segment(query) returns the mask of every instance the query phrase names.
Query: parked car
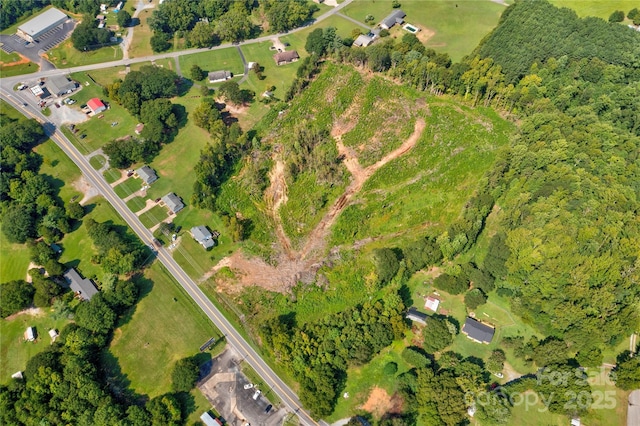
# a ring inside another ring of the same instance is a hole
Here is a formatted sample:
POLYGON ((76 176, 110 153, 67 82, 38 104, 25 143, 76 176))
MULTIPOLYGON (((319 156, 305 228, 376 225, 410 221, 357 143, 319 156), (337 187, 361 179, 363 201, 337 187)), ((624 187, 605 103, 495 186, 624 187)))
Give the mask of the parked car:
POLYGON ((17 89, 18 90, 23 90, 27 88, 27 85, 23 84, 22 84, 18 86, 17 89))
POLYGON ((248 383, 250 384, 245 384, 244 387, 245 390, 250 389, 252 389, 254 386, 254 384, 248 383))
POLYGON ((273 406, 270 403, 265 409, 265 413, 269 413, 273 406))
POLYGON ((261 391, 260 390, 256 390, 256 391, 253 396, 253 400, 257 400, 261 393, 261 391))
POLYGON ((69 99, 69 100, 68 104, 71 105, 75 104, 77 101, 73 99, 69 99))

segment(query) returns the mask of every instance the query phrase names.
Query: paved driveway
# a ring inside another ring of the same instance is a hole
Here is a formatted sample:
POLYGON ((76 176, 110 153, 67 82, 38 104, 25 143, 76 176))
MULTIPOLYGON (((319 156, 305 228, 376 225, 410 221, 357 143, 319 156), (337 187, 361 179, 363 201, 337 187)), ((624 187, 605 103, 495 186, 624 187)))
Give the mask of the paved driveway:
POLYGON ((61 27, 54 28, 38 38, 37 42, 28 43, 16 34, 10 35, 0 35, 1 49, 8 53, 16 52, 26 57, 33 62, 41 65, 41 71, 47 70, 56 68, 52 64, 39 56, 56 46, 69 37, 75 26, 75 22, 69 18, 61 27))

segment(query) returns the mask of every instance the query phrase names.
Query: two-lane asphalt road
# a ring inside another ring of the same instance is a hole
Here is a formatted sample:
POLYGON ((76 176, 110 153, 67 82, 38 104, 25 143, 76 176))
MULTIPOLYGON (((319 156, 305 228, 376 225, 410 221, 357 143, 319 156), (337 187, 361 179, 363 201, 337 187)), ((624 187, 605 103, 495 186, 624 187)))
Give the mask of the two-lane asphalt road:
MULTIPOLYGON (((164 248, 160 248, 157 252, 157 257, 221 332, 225 335, 227 342, 243 355, 245 360, 265 381, 292 412, 297 414, 302 424, 307 425, 318 425, 302 407, 297 395, 281 380, 214 305, 164 248)), ((45 118, 38 110, 28 106, 24 107, 21 98, 17 97, 15 92, 0 87, 0 97, 12 104, 27 117, 36 119, 45 125, 45 129, 50 137, 79 168, 85 177, 117 211, 144 243, 153 247, 153 234, 143 226, 137 216, 131 212, 122 199, 117 196, 111 187, 70 142, 63 133, 45 118)))

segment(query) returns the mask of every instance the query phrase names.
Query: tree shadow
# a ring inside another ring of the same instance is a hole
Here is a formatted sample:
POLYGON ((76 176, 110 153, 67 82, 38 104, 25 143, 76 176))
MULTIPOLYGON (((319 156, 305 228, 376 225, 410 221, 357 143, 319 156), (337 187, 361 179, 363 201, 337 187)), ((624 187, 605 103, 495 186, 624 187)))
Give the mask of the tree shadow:
POLYGON ((140 19, 136 17, 134 18, 132 18, 128 26, 127 27, 129 28, 137 26, 141 25, 140 24, 140 19))
POLYGON ((109 389, 114 398, 120 402, 129 405, 133 404, 140 405, 144 405, 148 399, 147 396, 138 394, 130 388, 131 382, 126 374, 122 372, 118 359, 108 350, 103 350, 100 355, 100 373, 104 382, 109 389))
POLYGON ((414 301, 413 300, 411 290, 406 284, 407 283, 403 283, 398 290, 398 294, 401 298, 405 306, 409 306, 407 307, 413 306, 414 301))
POLYGON ((192 80, 182 77, 177 84, 177 97, 181 97, 187 94, 193 86, 194 84, 192 80))
POLYGON ((130 279, 135 283, 137 287, 139 292, 138 297, 136 304, 150 293, 153 288, 154 284, 152 280, 146 277, 142 274, 136 274, 130 279))
POLYGON ((195 411, 196 407, 195 399, 193 395, 189 393, 185 392, 179 392, 174 394, 174 395, 180 406, 183 418, 184 421, 195 411))

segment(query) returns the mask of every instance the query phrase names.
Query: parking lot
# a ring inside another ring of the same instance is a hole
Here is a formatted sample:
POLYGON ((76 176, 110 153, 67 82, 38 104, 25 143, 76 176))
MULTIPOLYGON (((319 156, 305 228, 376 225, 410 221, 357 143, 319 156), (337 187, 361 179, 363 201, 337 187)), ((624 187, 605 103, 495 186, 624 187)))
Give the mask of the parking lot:
POLYGON ((251 384, 241 371, 238 365, 240 358, 233 349, 227 348, 224 352, 214 359, 206 372, 208 376, 199 383, 199 388, 229 425, 242 426, 248 423, 252 426, 280 426, 288 411, 278 407, 265 398, 264 393, 268 393, 268 389, 260 389, 260 393, 256 395, 257 388, 251 384), (267 412, 267 406, 272 406, 267 412))
POLYGON ((23 55, 33 62, 41 65, 43 70, 55 68, 47 61, 43 59, 39 56, 56 46, 69 37, 75 26, 75 22, 69 18, 61 27, 54 28, 38 38, 36 42, 28 42, 16 34, 10 35, 0 35, 1 49, 8 53, 16 52, 23 55))

